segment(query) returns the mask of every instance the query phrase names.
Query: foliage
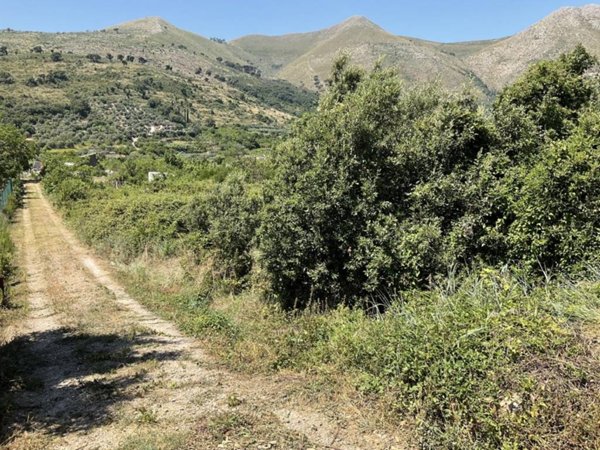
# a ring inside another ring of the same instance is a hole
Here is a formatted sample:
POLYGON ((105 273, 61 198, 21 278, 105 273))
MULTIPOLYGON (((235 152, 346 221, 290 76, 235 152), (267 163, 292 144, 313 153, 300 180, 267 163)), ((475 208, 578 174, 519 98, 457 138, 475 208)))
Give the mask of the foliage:
MULTIPOLYGON (((178 323, 188 333, 208 340, 227 363, 241 370, 299 370, 317 376, 325 384, 344 379, 393 418, 417 424, 417 446, 433 449, 591 448, 599 445, 598 360, 586 327, 597 325, 600 304, 597 266, 599 218, 598 147, 600 142, 599 87, 581 71, 590 59, 580 49, 552 63, 543 62, 503 93, 490 111, 484 111, 470 94, 448 95, 435 86, 408 90, 393 72, 378 67, 370 74, 349 66, 346 58, 337 62, 329 90, 315 113, 302 117, 274 155, 267 150, 275 138, 244 127, 199 127, 184 141, 141 139, 134 149, 122 146, 117 158, 100 158, 98 167, 88 167, 73 150, 47 154, 44 186, 85 241, 130 265, 133 289, 143 301, 178 323), (167 178, 149 184, 147 171, 167 172, 167 178), (231 285, 252 288, 231 295, 231 285), (277 298, 278 302, 264 302, 257 293, 277 298), (163 274, 154 264, 170 267, 163 274), (564 273, 552 280, 555 269, 564 273)), ((139 80, 140 96, 155 84, 139 80)), ((162 98, 153 109, 166 107, 162 98)))
POLYGON ((592 106, 594 88, 583 72, 595 60, 580 47, 556 61, 540 63, 500 95, 491 117, 484 114, 470 94, 448 95, 434 88, 406 90, 394 73, 377 67, 370 75, 351 67, 344 56, 335 64, 330 89, 321 101, 319 111, 300 121, 289 140, 278 149, 276 178, 267 191, 266 206, 259 238, 263 264, 269 275, 274 296, 286 307, 306 306, 312 303, 322 306, 376 302, 396 291, 425 287, 454 267, 462 270, 482 264, 503 265, 515 260, 533 271, 551 268, 574 272, 593 260, 598 249, 597 230, 597 114, 592 106), (557 104, 551 117, 540 99, 545 96, 557 104))
POLYGON ((227 80, 230 85, 235 87, 245 94, 257 98, 260 102, 275 108, 292 114, 299 115, 314 108, 318 98, 316 94, 310 91, 298 88, 287 81, 279 80, 264 79, 258 80, 253 77, 231 77, 227 80))
POLYGON ((446 221, 453 217, 436 217, 419 220, 411 216, 410 194, 417 188, 423 189, 436 177, 453 177, 461 185, 458 174, 469 169, 481 151, 486 151, 491 132, 475 103, 470 97, 445 97, 433 90, 407 91, 392 72, 379 69, 367 76, 345 66, 342 61, 333 77, 334 84, 321 103, 319 112, 304 120, 280 150, 277 162, 279 171, 269 193, 261 235, 261 248, 265 265, 270 274, 275 294, 287 305, 306 305, 311 301, 331 304, 379 295, 398 288, 407 288, 425 280, 427 276, 440 268, 441 235, 446 221))
POLYGON ((207 208, 209 227, 209 237, 211 244, 216 250, 217 263, 222 265, 224 272, 236 278, 241 278, 250 272, 252 262, 251 253, 254 243, 255 232, 259 224, 258 212, 260 208, 260 200, 247 191, 247 182, 244 176, 237 174, 231 174, 223 183, 219 184, 207 201, 207 208))
POLYGON ((10 235, 7 220, 2 216, 0 219, 0 277, 3 283, 4 291, 0 292, 0 307, 7 306, 7 298, 5 298, 10 282, 15 270, 14 263, 14 254, 15 248, 10 235))
POLYGON ((260 127, 261 132, 280 132, 289 118, 288 113, 301 114, 305 109, 314 107, 314 96, 288 84, 284 86, 241 73, 235 73, 241 84, 247 79, 258 97, 264 92, 268 98, 273 91, 273 101, 259 98, 233 86, 216 86, 214 80, 201 78, 192 82, 184 73, 163 70, 163 65, 149 64, 147 59, 136 55, 119 55, 127 65, 112 63, 110 58, 91 53, 89 59, 84 52, 45 53, 13 52, 4 57, 0 82, 12 86, 0 96, 1 122, 13 124, 38 141, 40 148, 73 148, 78 146, 130 144, 133 139, 148 136, 181 140, 197 136, 200 129, 210 126, 260 127), (49 64, 48 60, 58 58, 58 54, 63 60, 49 64))
POLYGON ((600 191, 600 115, 597 110, 590 110, 582 115, 576 129, 567 139, 550 144, 543 148, 536 161, 531 167, 523 168, 514 195, 510 197, 511 209, 514 213, 514 220, 509 229, 510 254, 532 266, 538 265, 544 268, 558 268, 564 271, 598 258, 600 248, 599 231, 600 191))
POLYGON ((14 179, 18 178, 22 171, 26 170, 29 166, 29 162, 35 155, 36 151, 34 145, 26 140, 21 131, 13 126, 0 124, 0 184, 3 186, 10 179, 14 179))
POLYGON ((488 270, 463 282, 458 290, 436 290, 432 292, 411 294, 393 303, 387 313, 376 320, 371 319, 361 311, 342 308, 322 317, 306 314, 280 342, 276 365, 315 371, 350 373, 359 390, 383 397, 398 415, 416 417, 420 431, 420 447, 465 449, 560 448, 566 441, 574 448, 592 447, 600 442, 598 428, 590 425, 600 420, 600 412, 594 399, 598 396, 598 384, 588 382, 598 369, 598 361, 589 350, 589 340, 575 329, 569 320, 590 320, 589 308, 598 308, 597 284, 577 286, 565 281, 532 289, 510 274, 488 270))
POLYGON ((596 58, 590 55, 580 44, 576 49, 554 61, 543 61, 531 67, 523 77, 511 86, 505 89, 498 97, 498 104, 507 104, 522 107, 542 131, 553 135, 564 136, 568 132, 571 125, 578 115, 578 111, 588 103, 592 94, 592 89, 586 82, 582 75, 597 62, 596 58))
POLYGON ((0 84, 2 84, 9 85, 14 83, 14 79, 12 75, 9 72, 3 71, 1 72, 0 73, 0 84))

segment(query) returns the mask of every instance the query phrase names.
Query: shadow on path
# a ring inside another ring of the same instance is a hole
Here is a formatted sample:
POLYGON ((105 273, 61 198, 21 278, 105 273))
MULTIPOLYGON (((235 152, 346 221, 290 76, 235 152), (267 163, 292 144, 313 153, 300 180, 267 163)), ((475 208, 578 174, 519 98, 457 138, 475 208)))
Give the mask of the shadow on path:
POLYGON ((45 433, 59 436, 72 432, 89 430, 111 421, 111 406, 135 397, 135 386, 146 381, 146 369, 134 365, 142 362, 174 360, 181 356, 180 352, 169 351, 165 352, 155 351, 161 341, 160 337, 146 334, 132 337, 113 334, 99 335, 81 334, 65 328, 23 335, 0 347, 0 445, 8 440, 18 430, 42 429, 45 433), (134 366, 133 370, 118 370, 125 367, 134 366))

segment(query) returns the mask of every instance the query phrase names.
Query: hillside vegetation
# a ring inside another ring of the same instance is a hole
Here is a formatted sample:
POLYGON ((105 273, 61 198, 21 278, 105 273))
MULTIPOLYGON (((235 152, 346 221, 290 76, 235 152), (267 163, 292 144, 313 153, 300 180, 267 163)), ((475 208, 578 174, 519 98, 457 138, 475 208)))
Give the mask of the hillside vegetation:
POLYGON ((213 52, 205 53, 203 38, 185 33, 159 21, 160 34, 141 26, 155 23, 147 21, 108 31, 81 33, 28 33, 9 31, 0 31, 0 108, 5 120, 23 129, 43 147, 52 148, 129 143, 135 138, 157 136, 169 138, 194 137, 203 130, 223 125, 233 125, 279 132, 293 118, 316 105, 316 95, 300 89, 282 80, 266 80, 246 71, 240 60, 227 53, 227 46, 206 40, 213 52), (224 56, 214 56, 219 49, 224 56))
POLYGON ((449 93, 437 86, 410 87, 392 70, 377 66, 370 72, 350 65, 347 58, 338 59, 318 109, 299 119, 277 149, 219 160, 187 159, 159 143, 146 142, 122 159, 103 158, 95 167, 67 152, 46 152, 44 187, 82 239, 118 263, 131 292, 189 333, 202 339, 234 369, 261 372, 285 370, 306 372, 328 396, 347 388, 369 408, 379 408, 388 426, 408 426, 415 447, 468 449, 593 448, 600 445, 598 402, 600 358, 596 345, 600 286, 598 277, 600 186, 598 148, 600 144, 600 84, 592 74, 596 59, 581 46, 561 57, 532 66, 517 82, 503 90, 489 110, 482 109, 474 95, 449 93), (150 184, 145 175, 151 170, 167 174, 150 184))
MULTIPOLYGON (((36 154, 36 147, 26 140, 22 132, 13 126, 0 124, 0 189, 4 190, 10 182, 12 190, 3 203, 0 213, 0 330, 5 323, 20 315, 16 312, 8 309, 12 305, 10 291, 17 271, 14 262, 15 247, 10 234, 10 221, 22 200, 23 190, 19 178, 23 170, 27 169, 31 160, 36 154)), ((4 369, 0 367, 0 387, 6 380, 6 374, 4 369)), ((3 395, 0 395, 0 403, 2 403, 3 395)))
MULTIPOLYGON (((466 87, 475 90, 480 101, 491 102, 496 94, 519 77, 529 65, 542 59, 553 59, 582 43, 592 55, 600 56, 600 5, 589 5, 579 8, 563 8, 516 35, 494 40, 452 43, 441 43, 392 34, 364 17, 354 17, 324 30, 278 36, 249 35, 229 42, 217 38, 208 38, 183 30, 157 17, 149 17, 95 31, 72 33, 20 32, 8 29, 0 31, 0 96, 11 100, 7 105, 30 104, 29 115, 35 117, 48 107, 49 98, 55 97, 51 105, 66 105, 77 91, 94 107, 99 102, 114 108, 120 122, 107 134, 131 134, 131 125, 122 124, 125 117, 149 129, 156 123, 169 129, 208 123, 246 125, 275 128, 285 127, 293 117, 315 108, 317 93, 326 90, 333 61, 342 53, 348 53, 357 65, 370 71, 377 63, 397 69, 399 77, 413 87, 425 81, 435 81, 446 89, 459 92, 466 87), (145 107, 150 96, 165 100, 170 111, 149 111, 145 107), (38 89, 20 89, 21 84, 37 80, 38 89), (154 78, 155 86, 138 87, 146 78, 154 78), (147 93, 138 98, 138 89, 147 93), (49 80, 38 79, 48 74, 49 80)), ((46 140, 46 129, 40 126, 41 140, 46 140)), ((54 111, 50 108, 49 114, 62 114, 65 108, 54 111)), ((68 134, 78 134, 76 125, 68 134)), ((48 127, 54 129, 57 124, 52 122, 48 127)))

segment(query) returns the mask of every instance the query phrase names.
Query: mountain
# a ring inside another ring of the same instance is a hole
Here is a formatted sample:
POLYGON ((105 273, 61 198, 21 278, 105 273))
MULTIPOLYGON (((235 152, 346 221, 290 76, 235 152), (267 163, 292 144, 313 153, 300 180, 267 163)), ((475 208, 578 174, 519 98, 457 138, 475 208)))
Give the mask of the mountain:
POLYGON ((536 24, 513 36, 487 46, 464 59, 466 63, 491 89, 498 90, 516 79, 528 66, 541 59, 552 59, 581 43, 593 54, 600 57, 600 5, 588 5, 578 8, 562 8, 536 24))
POLYGON ((393 35, 364 17, 356 16, 330 28, 316 32, 275 37, 261 36, 249 36, 232 41, 231 45, 256 56, 259 67, 271 76, 283 78, 295 84, 313 89, 322 87, 329 74, 332 61, 342 52, 348 52, 355 63, 370 69, 380 59, 384 65, 399 67, 401 77, 410 82, 439 80, 449 88, 457 88, 466 82, 471 82, 474 77, 461 59, 431 43, 422 40, 393 35))
POLYGON ((532 63, 545 58, 553 58, 581 43, 593 53, 600 56, 600 5, 588 5, 580 8, 563 8, 517 35, 500 39, 457 43, 440 43, 394 35, 384 30, 364 17, 353 17, 342 23, 321 31, 280 36, 247 36, 232 41, 230 45, 254 56, 256 64, 269 76, 283 78, 295 84, 319 90, 329 73, 332 60, 341 52, 349 52, 356 63, 369 68, 383 57, 384 65, 396 67, 401 77, 410 82, 438 80, 447 87, 454 89, 470 84, 490 96, 513 80, 532 63))
POLYGON ((199 127, 239 126, 278 131, 286 127, 291 118, 315 107, 318 91, 324 90, 333 60, 342 52, 350 52, 353 62, 369 69, 377 62, 397 68, 399 75, 409 84, 435 80, 453 91, 470 85, 488 101, 505 85, 511 82, 532 63, 544 58, 553 58, 581 43, 595 55, 600 56, 600 5, 590 5, 578 8, 563 8, 518 34, 495 40, 453 43, 439 43, 392 34, 366 18, 357 16, 323 30, 279 36, 251 35, 227 42, 221 39, 208 38, 180 29, 159 17, 149 17, 88 32, 64 33, 21 32, 8 29, 0 31, 0 115, 27 130, 50 147, 88 142, 126 142, 151 130, 164 130, 173 137, 197 134, 199 127))

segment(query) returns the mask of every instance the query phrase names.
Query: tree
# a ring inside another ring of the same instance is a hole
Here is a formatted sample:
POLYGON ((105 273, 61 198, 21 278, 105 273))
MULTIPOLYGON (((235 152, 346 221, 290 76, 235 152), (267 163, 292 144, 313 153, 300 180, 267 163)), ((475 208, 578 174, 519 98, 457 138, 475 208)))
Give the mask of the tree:
POLYGON ((252 265, 251 251, 253 246, 255 233, 259 223, 258 212, 260 208, 260 202, 256 195, 251 195, 247 190, 247 181, 242 174, 234 173, 218 186, 209 197, 205 206, 207 214, 209 231, 208 236, 211 248, 215 251, 215 256, 220 267, 224 268, 225 274, 237 278, 243 277, 249 273, 252 265))
POLYGON ((91 112, 91 107, 88 101, 82 98, 76 98, 71 101, 71 111, 78 115, 81 118, 87 118, 91 112))
POLYGON ((34 145, 26 140, 22 132, 15 127, 11 125, 0 124, 0 183, 2 186, 10 179, 15 179, 25 170, 29 167, 30 160, 34 158, 36 154, 36 150, 34 145))
POLYGON ((1 72, 0 73, 0 84, 12 84, 14 83, 14 79, 12 75, 8 72, 3 71, 1 72))
POLYGON ((510 211, 515 216, 509 230, 510 256, 524 263, 534 270, 541 268, 560 268, 563 272, 577 269, 589 262, 596 263, 600 261, 600 241, 597 236, 600 225, 600 151, 600 113, 596 107, 581 113, 579 124, 571 136, 564 140, 548 143, 536 158, 532 166, 525 166, 520 169, 518 183, 510 198, 510 211))
POLYGON ((114 58, 112 54, 111 53, 107 53, 106 56, 107 60, 108 59, 111 63, 113 59, 114 58))
POLYGON ((124 55, 120 54, 119 55, 118 53, 117 58, 119 61, 123 61, 124 59, 124 55))
POLYGON ((138 58, 138 62, 141 64, 145 64, 149 61, 143 57, 141 56, 139 57, 138 58))

